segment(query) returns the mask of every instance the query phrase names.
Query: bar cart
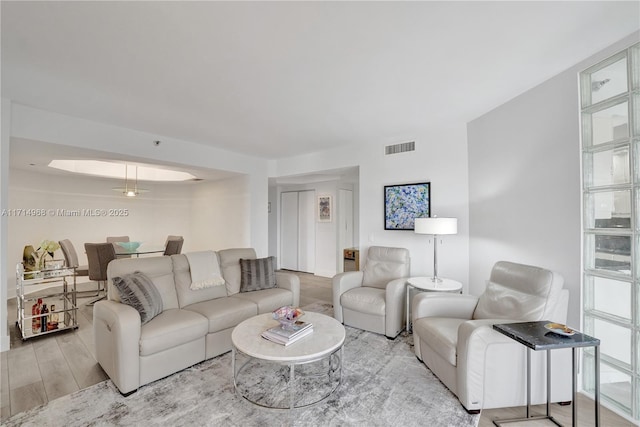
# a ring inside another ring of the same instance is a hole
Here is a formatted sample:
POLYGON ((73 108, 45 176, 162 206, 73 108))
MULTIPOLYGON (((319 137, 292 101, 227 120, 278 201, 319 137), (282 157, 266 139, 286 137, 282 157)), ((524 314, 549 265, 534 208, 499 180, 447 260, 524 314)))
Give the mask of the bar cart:
POLYGON ((17 326, 23 341, 35 337, 71 329, 77 329, 76 275, 75 277, 75 267, 45 268, 41 270, 25 271, 23 263, 18 263, 16 267, 16 276, 17 326), (45 294, 40 293, 33 296, 28 295, 40 289, 47 289, 51 291, 45 294), (40 308, 49 306, 46 312, 40 314, 40 308), (61 292, 57 285, 62 285, 61 292), (52 285, 56 285, 55 288, 48 288, 52 285))

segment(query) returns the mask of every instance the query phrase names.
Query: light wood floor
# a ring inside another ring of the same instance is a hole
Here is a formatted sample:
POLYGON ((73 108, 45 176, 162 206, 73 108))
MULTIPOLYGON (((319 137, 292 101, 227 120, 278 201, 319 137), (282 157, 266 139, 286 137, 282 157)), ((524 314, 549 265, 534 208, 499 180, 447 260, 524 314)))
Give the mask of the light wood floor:
MULTIPOLYGON (((9 300, 8 305, 11 349, 0 354, 0 421, 15 414, 43 404, 49 401, 108 379, 96 361, 93 349, 92 318, 92 308, 84 304, 93 298, 79 298, 78 329, 74 331, 63 332, 23 342, 18 335, 15 324, 15 300, 9 300)), ((298 273, 301 280, 300 306, 304 306, 316 302, 332 303, 331 280, 302 273, 298 273)), ((479 427, 493 426, 492 420, 519 417, 524 414, 524 408, 508 408, 482 411, 479 427)), ((578 402, 579 414, 579 426, 585 427, 593 426, 593 401, 581 395, 578 402)), ((633 427, 634 425, 603 407, 602 412, 602 425, 609 427, 633 427)), ((564 425, 571 425, 571 406, 552 405, 552 415, 564 425)), ((527 427, 554 425, 546 421, 533 421, 525 423, 527 427)), ((522 424, 506 424, 511 427, 518 427, 522 424)), ((537 409, 541 414, 545 409, 537 409)))

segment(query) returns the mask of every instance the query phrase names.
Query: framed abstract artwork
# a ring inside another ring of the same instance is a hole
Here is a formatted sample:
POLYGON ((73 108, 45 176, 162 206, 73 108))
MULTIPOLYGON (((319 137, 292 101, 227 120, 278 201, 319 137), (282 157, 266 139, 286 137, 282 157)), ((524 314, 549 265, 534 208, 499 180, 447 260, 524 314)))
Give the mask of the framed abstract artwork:
POLYGON ((318 197, 318 222, 332 222, 332 209, 331 196, 327 195, 322 195, 318 197))
POLYGON ((414 230, 415 217, 430 217, 430 182, 421 183, 384 186, 384 226, 385 230, 414 230))

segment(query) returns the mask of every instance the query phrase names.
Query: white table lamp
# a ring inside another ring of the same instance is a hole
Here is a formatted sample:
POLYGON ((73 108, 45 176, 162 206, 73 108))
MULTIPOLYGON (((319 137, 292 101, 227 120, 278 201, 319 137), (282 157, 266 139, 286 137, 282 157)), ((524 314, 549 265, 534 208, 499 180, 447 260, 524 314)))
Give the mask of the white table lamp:
POLYGON ((437 236, 442 235, 457 234, 457 218, 442 218, 433 216, 435 217, 423 218, 415 218, 415 225, 414 229, 416 234, 428 234, 434 236, 434 274, 431 280, 434 282, 438 282, 443 281, 438 278, 437 269, 437 236))

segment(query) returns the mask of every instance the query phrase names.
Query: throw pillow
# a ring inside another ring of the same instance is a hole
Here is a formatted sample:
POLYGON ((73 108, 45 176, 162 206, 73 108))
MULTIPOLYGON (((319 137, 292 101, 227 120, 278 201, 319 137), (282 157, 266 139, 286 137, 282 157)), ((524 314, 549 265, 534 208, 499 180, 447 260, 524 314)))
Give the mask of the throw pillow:
POLYGON ((142 272, 136 271, 136 272, 113 278, 113 283, 119 294, 121 302, 134 308, 140 313, 141 321, 143 325, 159 314, 163 312, 163 305, 160 293, 149 277, 142 272))
POLYGON ((240 259, 241 275, 240 292, 247 292, 273 288, 276 287, 275 268, 275 258, 272 256, 259 259, 240 259))

